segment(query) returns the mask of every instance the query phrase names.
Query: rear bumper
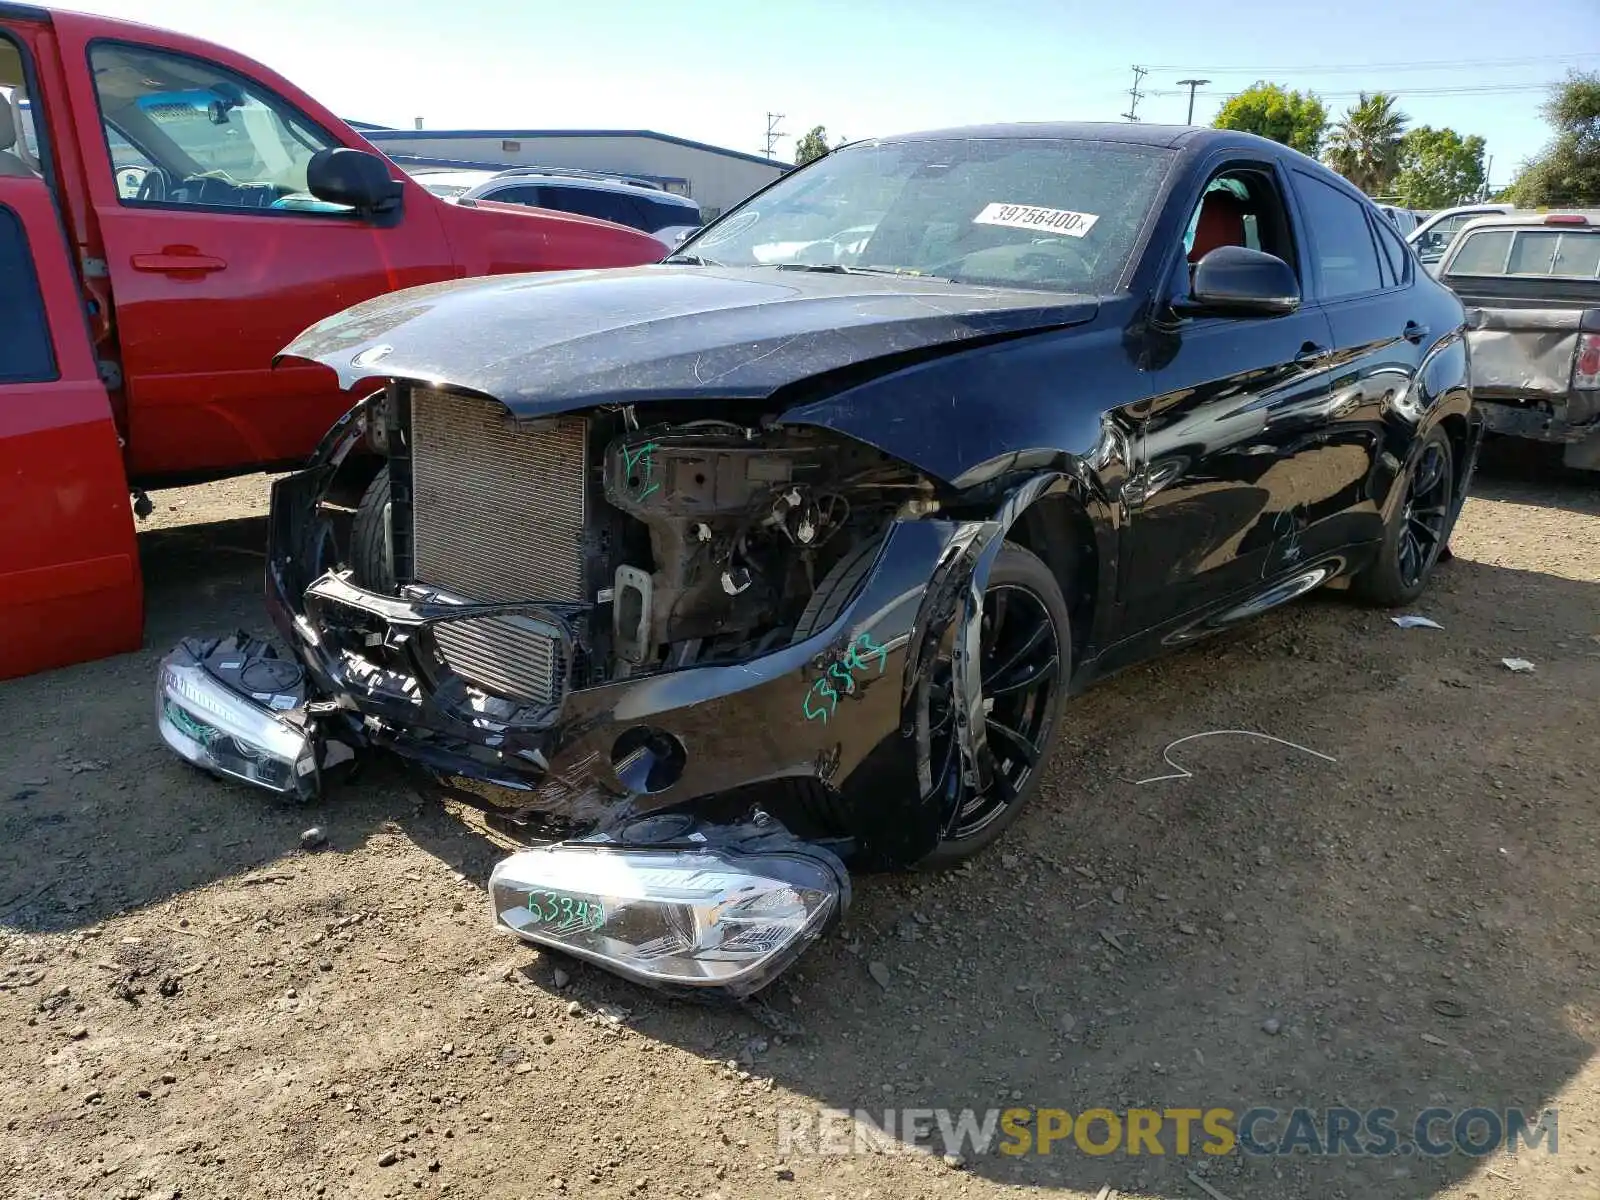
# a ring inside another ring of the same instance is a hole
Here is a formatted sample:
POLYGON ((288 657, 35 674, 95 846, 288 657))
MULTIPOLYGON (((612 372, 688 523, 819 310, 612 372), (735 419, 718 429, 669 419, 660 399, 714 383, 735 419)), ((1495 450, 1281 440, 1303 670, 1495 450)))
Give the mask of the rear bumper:
POLYGON ((1600 432, 1600 392, 1574 391, 1561 396, 1516 397, 1494 392, 1474 391, 1474 404, 1483 417, 1487 431, 1501 435, 1560 444, 1576 443, 1600 432))

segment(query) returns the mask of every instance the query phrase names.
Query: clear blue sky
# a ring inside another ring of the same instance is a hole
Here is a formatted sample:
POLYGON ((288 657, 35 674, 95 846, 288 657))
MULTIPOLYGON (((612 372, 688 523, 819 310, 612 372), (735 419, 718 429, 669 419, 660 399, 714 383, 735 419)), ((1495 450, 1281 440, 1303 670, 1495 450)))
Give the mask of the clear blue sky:
POLYGON ((642 127, 750 151, 761 149, 768 110, 785 114, 778 154, 792 158, 793 135, 823 123, 833 139, 991 120, 1114 119, 1127 110, 1133 63, 1150 66, 1137 114, 1145 120, 1183 122, 1187 101, 1178 79, 1211 78, 1196 103, 1196 122, 1209 122, 1224 96, 1260 77, 1319 92, 1337 116, 1360 89, 1394 91, 1415 124, 1448 125, 1486 138, 1497 185, 1547 139, 1538 111, 1548 86, 1571 68, 1600 69, 1600 0, 1301 0, 1131 0, 1093 4, 1062 0, 800 0, 730 3, 713 0, 266 0, 66 0, 68 6, 156 24, 230 45, 290 77, 342 116, 406 128, 420 115, 431 129, 642 127))

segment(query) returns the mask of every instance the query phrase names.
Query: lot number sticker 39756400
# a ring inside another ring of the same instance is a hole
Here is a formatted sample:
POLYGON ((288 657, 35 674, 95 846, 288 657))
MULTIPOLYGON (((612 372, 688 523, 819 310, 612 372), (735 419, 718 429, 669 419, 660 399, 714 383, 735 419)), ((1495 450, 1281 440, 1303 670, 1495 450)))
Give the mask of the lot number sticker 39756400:
POLYGON ((974 224, 997 225, 1077 237, 1084 237, 1099 219, 1098 215, 1044 207, 1000 203, 986 205, 973 220, 974 224))

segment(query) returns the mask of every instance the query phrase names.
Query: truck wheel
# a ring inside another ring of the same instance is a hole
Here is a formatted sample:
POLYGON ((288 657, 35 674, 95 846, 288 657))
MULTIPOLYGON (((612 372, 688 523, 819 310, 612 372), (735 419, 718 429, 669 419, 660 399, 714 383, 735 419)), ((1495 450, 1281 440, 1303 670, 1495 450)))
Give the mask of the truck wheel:
POLYGON ((1399 482, 1405 494, 1386 527, 1375 559, 1352 582, 1353 594, 1375 606, 1392 607, 1410 603, 1422 593, 1449 540, 1454 494, 1454 471, 1452 450, 1448 434, 1436 426, 1427 436, 1411 468, 1399 482))
POLYGON ((390 480, 388 466, 380 470, 363 495, 354 520, 351 543, 351 562, 356 582, 368 590, 390 593, 396 589, 389 543, 390 480))

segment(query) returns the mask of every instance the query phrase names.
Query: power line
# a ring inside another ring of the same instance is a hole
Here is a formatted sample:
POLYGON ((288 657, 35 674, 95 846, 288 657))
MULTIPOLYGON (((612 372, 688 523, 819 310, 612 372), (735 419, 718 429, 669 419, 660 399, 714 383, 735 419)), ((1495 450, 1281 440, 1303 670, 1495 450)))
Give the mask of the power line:
POLYGON ((1133 84, 1128 93, 1130 100, 1128 111, 1122 115, 1130 122, 1138 122, 1137 111, 1137 105, 1144 95, 1139 86, 1144 76, 1148 74, 1148 68, 1136 65, 1131 68, 1134 74, 1133 84))
MULTIPOLYGON (((1411 71, 1473 69, 1535 65, 1566 62, 1579 62, 1600 57, 1600 50, 1582 53, 1494 59, 1412 60, 1342 64, 1327 64, 1281 65, 1268 68, 1254 67, 1219 67, 1207 64, 1203 69, 1218 74, 1247 74, 1265 76, 1304 73, 1324 74, 1383 71, 1411 71)), ((1149 70, 1164 72, 1186 71, 1195 69, 1193 64, 1151 64, 1149 70)))
MULTIPOLYGON (((1551 81, 1532 84, 1490 84, 1410 87, 1406 86, 1370 87, 1357 90, 1341 90, 1329 91, 1311 89, 1319 99, 1357 98, 1380 91, 1402 98, 1411 97, 1492 95, 1546 92, 1554 85, 1551 81)), ((1158 97, 1183 96, 1185 92, 1174 89, 1153 89, 1147 94, 1158 97)), ((1228 99, 1241 92, 1203 91, 1196 94, 1205 97, 1228 99)))

